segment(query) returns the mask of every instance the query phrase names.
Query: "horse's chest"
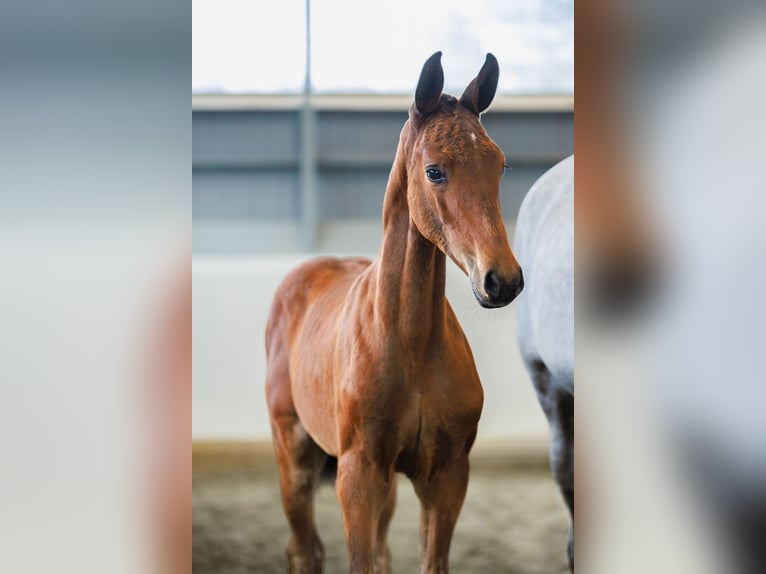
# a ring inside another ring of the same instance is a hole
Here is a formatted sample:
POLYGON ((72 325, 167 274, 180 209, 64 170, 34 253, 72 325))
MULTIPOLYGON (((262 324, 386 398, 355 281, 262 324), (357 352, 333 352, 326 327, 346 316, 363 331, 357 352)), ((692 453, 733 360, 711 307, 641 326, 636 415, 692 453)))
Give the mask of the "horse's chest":
POLYGON ((467 455, 471 448, 475 439, 480 408, 474 412, 444 411, 437 415, 427 410, 421 413, 416 434, 406 441, 395 463, 396 470, 404 473, 411 478, 424 478, 429 481, 433 475, 455 458, 467 455))
POLYGON ((377 344, 360 337, 351 345, 340 347, 352 351, 340 354, 342 360, 336 361, 336 368, 341 380, 339 400, 348 421, 355 421, 349 434, 352 443, 365 444, 380 457, 382 465, 394 462, 397 469, 411 476, 427 474, 460 452, 466 453, 473 441, 483 404, 483 393, 469 349, 460 341, 446 349, 437 345, 422 345, 420 353, 413 350, 418 346, 402 345, 399 337, 391 344, 381 338, 377 344))
POLYGON ((396 461, 396 469, 410 476, 429 476, 457 455, 466 454, 473 444, 482 407, 483 397, 480 385, 465 380, 459 381, 445 375, 436 379, 425 376, 421 380, 416 391, 406 396, 398 414, 393 416, 392 428, 400 428, 401 451, 396 461))

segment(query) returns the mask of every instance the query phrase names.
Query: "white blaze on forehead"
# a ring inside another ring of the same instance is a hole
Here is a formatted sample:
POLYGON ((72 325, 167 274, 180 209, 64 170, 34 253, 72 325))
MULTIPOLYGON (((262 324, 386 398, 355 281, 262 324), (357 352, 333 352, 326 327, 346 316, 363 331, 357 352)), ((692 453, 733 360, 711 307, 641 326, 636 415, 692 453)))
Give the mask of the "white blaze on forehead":
POLYGON ((477 137, 475 133, 473 131, 471 134, 471 138, 473 142, 475 142, 477 141, 477 137))

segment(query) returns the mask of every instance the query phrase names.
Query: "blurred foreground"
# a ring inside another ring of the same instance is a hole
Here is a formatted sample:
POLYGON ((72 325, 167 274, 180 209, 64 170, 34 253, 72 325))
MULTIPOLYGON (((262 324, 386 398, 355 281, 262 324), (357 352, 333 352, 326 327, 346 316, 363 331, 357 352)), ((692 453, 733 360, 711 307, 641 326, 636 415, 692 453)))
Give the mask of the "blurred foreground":
POLYGON ((766 84, 766 21, 762 7, 684 2, 668 4, 626 2, 599 6, 575 33, 590 67, 577 75, 576 158, 578 309, 576 325, 576 373, 579 389, 576 412, 578 519, 578 566, 587 573, 632 572, 754 573, 766 571, 766 390, 763 365, 766 273, 766 187, 763 170, 766 124, 761 102, 766 84))

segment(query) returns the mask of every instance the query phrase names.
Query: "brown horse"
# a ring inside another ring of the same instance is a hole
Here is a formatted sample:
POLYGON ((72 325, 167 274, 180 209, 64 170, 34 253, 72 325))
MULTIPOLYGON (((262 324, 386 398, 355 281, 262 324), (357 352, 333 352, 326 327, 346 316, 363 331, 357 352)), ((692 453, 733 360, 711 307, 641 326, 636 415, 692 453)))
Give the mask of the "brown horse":
POLYGON ((313 494, 328 454, 338 458, 336 489, 341 506, 351 573, 390 573, 390 552, 385 538, 396 501, 396 472, 403 472, 411 479, 422 506, 420 552, 422 572, 447 572, 450 541, 466 490, 469 468, 468 455, 475 438, 484 395, 470 347, 445 296, 445 253, 469 277, 475 297, 482 306, 492 308, 508 305, 523 288, 522 272, 510 248, 500 209, 499 188, 505 158, 478 120, 495 95, 499 72, 497 61, 491 54, 459 100, 444 94, 440 51, 425 62, 391 170, 383 208, 384 238, 379 256, 373 261, 359 258, 311 260, 288 274, 276 293, 266 331, 268 369, 266 391, 281 484, 282 502, 292 531, 287 551, 290 573, 321 573, 324 551, 313 521, 313 494))

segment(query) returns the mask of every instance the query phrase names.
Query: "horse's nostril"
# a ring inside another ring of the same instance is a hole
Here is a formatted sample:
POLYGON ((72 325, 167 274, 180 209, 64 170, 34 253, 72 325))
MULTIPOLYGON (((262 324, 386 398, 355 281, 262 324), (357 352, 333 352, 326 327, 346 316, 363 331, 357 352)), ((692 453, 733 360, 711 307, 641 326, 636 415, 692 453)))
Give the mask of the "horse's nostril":
POLYGON ((501 287, 501 281, 497 275, 494 271, 490 271, 485 275, 484 285, 485 291, 487 295, 491 298, 496 298, 500 295, 501 287))

